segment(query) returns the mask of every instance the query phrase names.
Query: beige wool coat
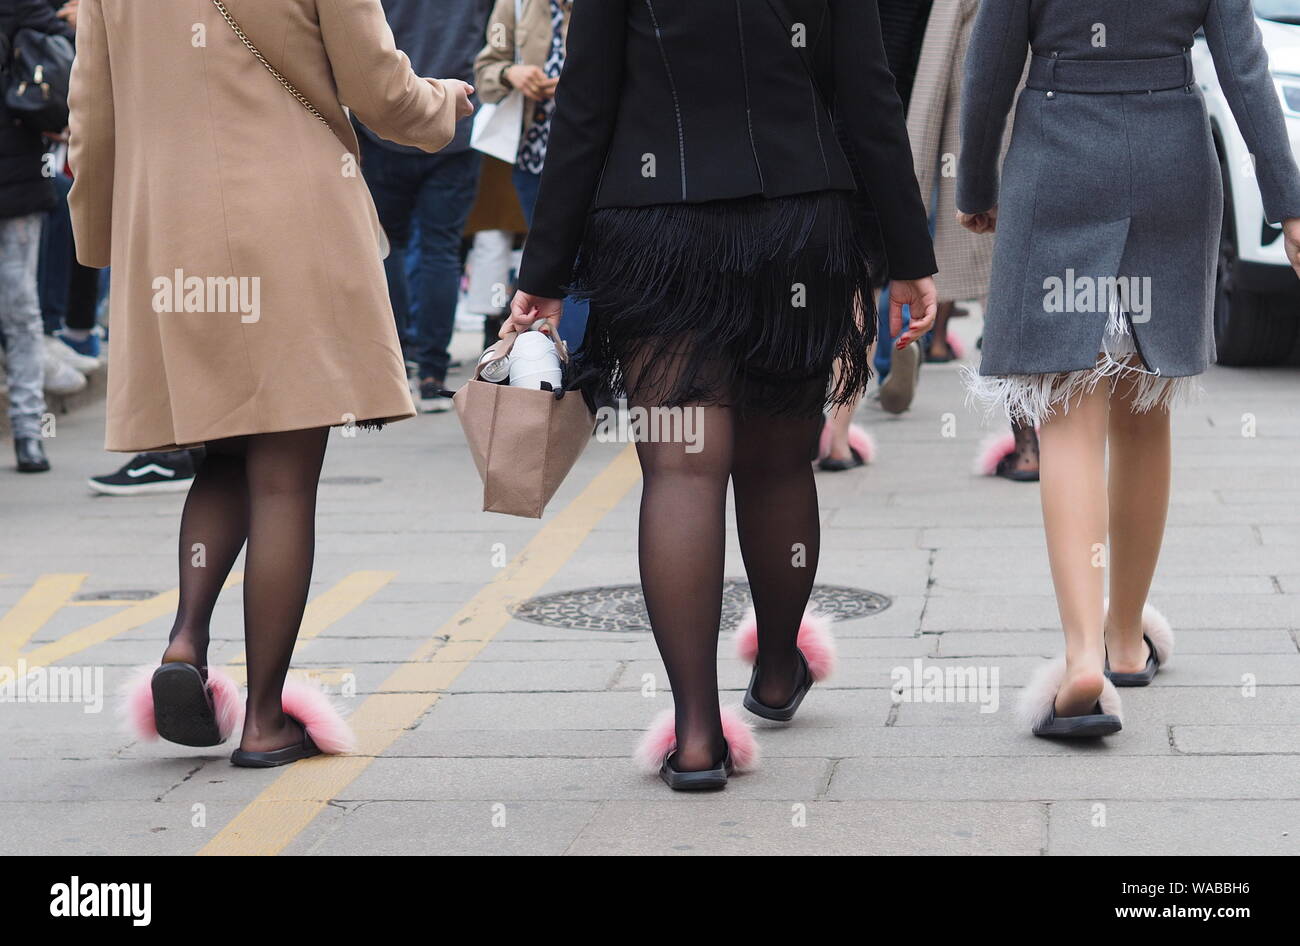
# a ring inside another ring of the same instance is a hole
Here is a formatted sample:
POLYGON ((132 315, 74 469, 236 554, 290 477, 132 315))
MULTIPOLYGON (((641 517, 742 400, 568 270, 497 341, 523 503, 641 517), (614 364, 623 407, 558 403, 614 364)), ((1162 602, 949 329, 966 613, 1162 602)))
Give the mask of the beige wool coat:
POLYGON ((257 48, 329 121, 323 125, 272 76, 239 39, 210 0, 82 0, 72 81, 70 162, 76 175, 70 202, 79 260, 90 267, 112 266, 106 448, 126 452, 163 449, 235 436, 398 419, 414 414, 382 266, 382 231, 359 165, 359 149, 345 106, 378 135, 432 152, 452 141, 456 100, 440 81, 415 76, 407 57, 396 49, 379 0, 225 0, 227 8, 257 48))
MULTIPOLYGON (((497 0, 487 26, 486 44, 475 60, 475 86, 481 100, 486 103, 498 104, 509 95, 511 90, 503 81, 504 71, 516 63, 516 52, 519 64, 544 68, 551 51, 553 32, 549 0, 497 0), (516 3, 521 6, 521 13, 516 23, 516 3)), ((564 20, 561 33, 567 38, 572 2, 563 4, 564 20)), ((524 133, 535 121, 535 109, 529 107, 524 110, 524 133)))
MULTIPOLYGON (((964 62, 980 0, 935 0, 931 9, 908 110, 908 131, 912 146, 916 174, 926 208, 935 219, 934 250, 940 271, 934 276, 939 302, 984 300, 989 291, 994 243, 993 234, 975 234, 960 226, 956 218, 956 175, 960 138, 959 122, 964 78, 964 62)), ((1003 154, 1011 141, 1009 128, 1003 141, 1003 154)))

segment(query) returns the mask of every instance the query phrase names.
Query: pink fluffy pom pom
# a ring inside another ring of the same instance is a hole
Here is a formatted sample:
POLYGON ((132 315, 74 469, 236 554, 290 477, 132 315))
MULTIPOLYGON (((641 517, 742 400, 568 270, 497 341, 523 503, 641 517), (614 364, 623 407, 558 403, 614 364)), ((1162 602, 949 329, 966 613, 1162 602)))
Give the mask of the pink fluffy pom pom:
POLYGON ((322 689, 313 682, 290 678, 286 680, 282 694, 282 703, 284 712, 302 724, 313 741, 322 752, 328 754, 342 754, 354 751, 356 743, 353 731, 322 689))
POLYGON ((1009 431, 988 437, 981 444, 972 468, 973 474, 985 476, 992 476, 996 474, 998 465, 1003 459, 1014 452, 1016 447, 1014 434, 1009 431))
MULTIPOLYGON (((657 772, 665 760, 675 750, 676 742, 674 711, 669 709, 658 714, 643 736, 634 753, 634 760, 638 768, 649 773, 657 772)), ((721 707, 721 716, 723 731, 736 772, 751 771, 759 761, 759 747, 752 728, 735 707, 721 707)))
MULTIPOLYGON (((837 655, 834 638, 830 630, 830 620, 810 608, 805 614, 798 633, 797 645, 807 661, 813 680, 819 682, 831 676, 835 670, 837 655)), ((751 665, 756 662, 758 651, 757 625, 755 614, 751 607, 737 628, 734 639, 738 658, 751 665)))
MULTIPOLYGON (((868 431, 856 424, 851 424, 848 433, 848 439, 850 447, 856 450, 866 464, 874 463, 877 453, 877 448, 873 437, 868 431)), ((830 457, 832 434, 829 418, 823 426, 819 440, 818 453, 819 460, 830 457)))

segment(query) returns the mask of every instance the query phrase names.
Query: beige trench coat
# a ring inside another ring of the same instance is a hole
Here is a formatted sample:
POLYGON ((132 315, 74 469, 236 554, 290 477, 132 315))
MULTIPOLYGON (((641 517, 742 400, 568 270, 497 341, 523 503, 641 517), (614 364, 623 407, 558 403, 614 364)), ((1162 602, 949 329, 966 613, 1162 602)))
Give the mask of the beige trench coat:
MULTIPOLYGON (((516 62, 516 43, 518 48, 519 63, 544 68, 551 51, 553 35, 549 0, 522 0, 522 11, 517 25, 515 21, 516 0, 497 0, 486 30, 487 43, 475 60, 475 86, 481 100, 486 103, 499 103, 511 92, 502 79, 503 72, 516 62)), ((523 121, 525 134, 534 122, 536 110, 526 106, 523 121)), ((563 5, 564 18, 562 32, 566 38, 570 21, 571 3, 563 5)))
POLYGON ((252 56, 209 0, 82 0, 71 92, 71 163, 76 176, 70 202, 79 259, 88 266, 112 268, 106 448, 126 452, 162 449, 234 436, 397 419, 414 414, 381 263, 381 231, 367 185, 358 171, 359 151, 344 105, 381 136, 434 152, 453 139, 455 100, 438 80, 419 78, 396 47, 379 0, 226 0, 227 7, 255 45, 329 121, 322 125, 252 56))
MULTIPOLYGON (((935 218, 934 248, 939 270, 935 277, 939 302, 983 300, 989 291, 994 241, 992 234, 977 235, 960 226, 956 219, 956 170, 960 141, 959 122, 966 53, 980 0, 935 0, 929 17, 908 112, 908 129, 913 151, 916 174, 926 208, 935 218)), ((1003 144, 1003 155, 1010 141, 1009 129, 1003 144)))

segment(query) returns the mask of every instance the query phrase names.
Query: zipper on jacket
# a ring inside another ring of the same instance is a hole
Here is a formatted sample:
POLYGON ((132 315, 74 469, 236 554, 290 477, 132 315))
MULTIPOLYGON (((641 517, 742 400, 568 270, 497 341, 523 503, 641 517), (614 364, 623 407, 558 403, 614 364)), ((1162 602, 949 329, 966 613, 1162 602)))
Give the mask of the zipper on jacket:
POLYGON ((661 31, 653 5, 651 0, 643 0, 649 13, 668 81, 673 100, 678 135, 679 153, 679 160, 681 172, 681 198, 684 203, 687 199, 687 177, 684 134, 684 130, 679 98, 664 44, 661 31))
POLYGON ((766 186, 754 136, 747 53, 744 34, 744 23, 741 0, 735 0, 738 34, 741 57, 741 69, 744 84, 746 115, 751 150, 759 180, 760 189, 766 195, 766 186))

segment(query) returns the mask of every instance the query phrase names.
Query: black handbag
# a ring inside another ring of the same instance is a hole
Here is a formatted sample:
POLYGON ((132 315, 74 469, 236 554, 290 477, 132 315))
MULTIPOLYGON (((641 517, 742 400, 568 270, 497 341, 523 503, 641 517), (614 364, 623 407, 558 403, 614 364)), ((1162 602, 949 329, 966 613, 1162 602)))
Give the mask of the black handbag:
POLYGON ((62 36, 48 34, 25 27, 15 33, 7 60, 8 64, 4 84, 4 104, 11 116, 33 131, 53 133, 62 132, 68 126, 69 114, 68 95, 70 74, 74 57, 73 42, 62 36))

